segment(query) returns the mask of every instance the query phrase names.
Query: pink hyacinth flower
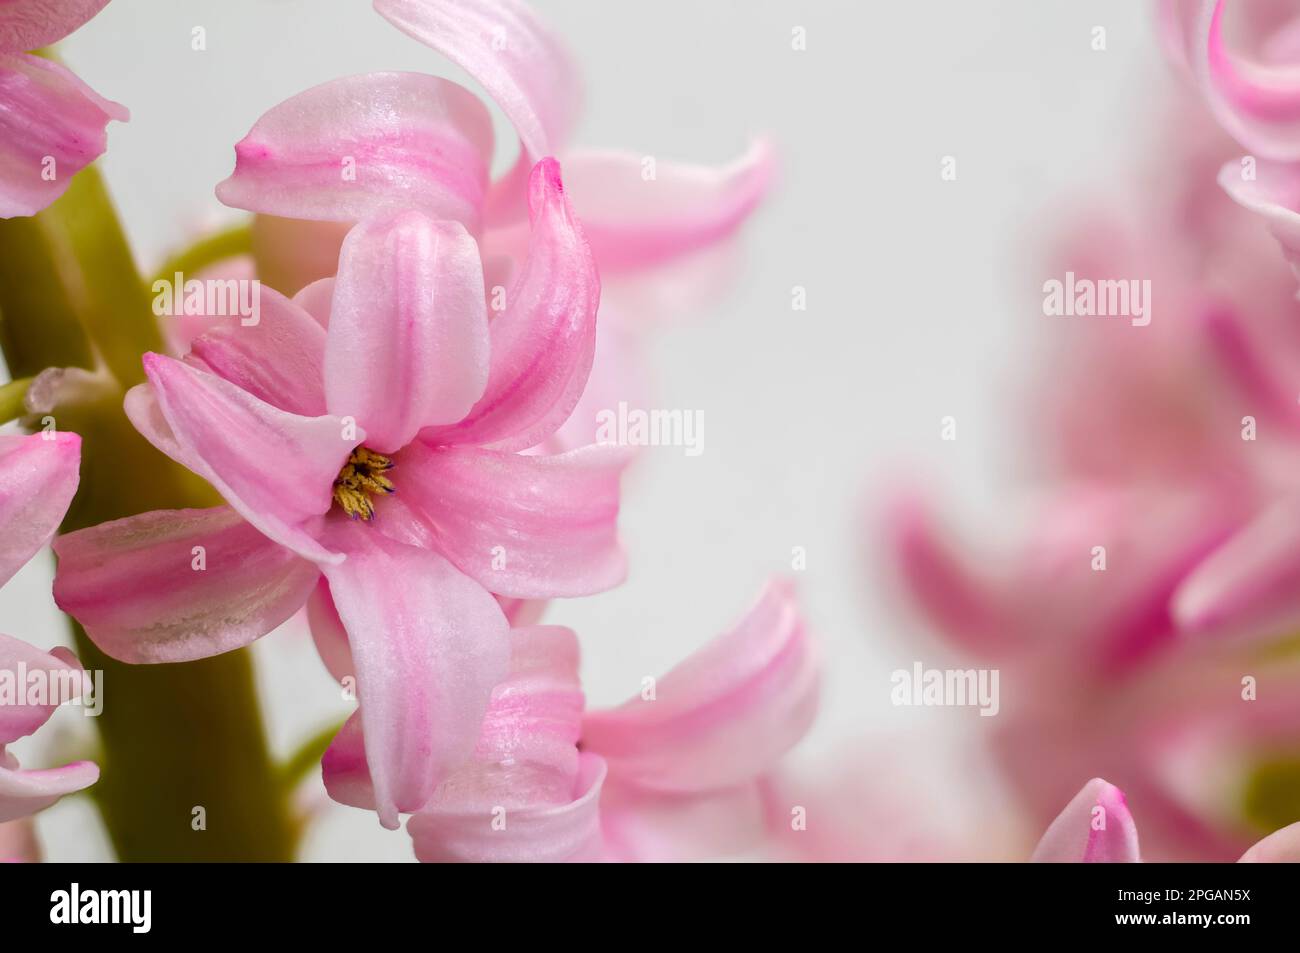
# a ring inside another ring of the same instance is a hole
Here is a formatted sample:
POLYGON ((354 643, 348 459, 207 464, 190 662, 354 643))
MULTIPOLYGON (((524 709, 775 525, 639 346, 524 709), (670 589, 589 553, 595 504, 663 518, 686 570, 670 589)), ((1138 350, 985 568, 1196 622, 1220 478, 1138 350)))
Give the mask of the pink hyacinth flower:
POLYGON ((35 215, 64 193, 72 177, 106 150, 106 125, 111 120, 126 121, 130 116, 125 107, 99 96, 64 66, 26 52, 59 41, 97 14, 109 0, 2 0, 0 8, 0 218, 35 215))
MULTIPOLYGON (((554 626, 532 626, 512 632, 511 673, 494 691, 473 760, 449 777, 408 825, 418 858, 425 861, 665 860, 744 849, 763 835, 767 821, 762 780, 809 728, 818 704, 818 658, 788 583, 772 583, 741 622, 659 680, 653 698, 636 698, 615 709, 586 713, 578 675, 578 643, 571 630, 554 626)), ((331 796, 342 803, 370 808, 375 793, 355 715, 323 759, 324 779, 331 796)))
POLYGON ((227 324, 198 337, 184 360, 146 354, 147 382, 127 394, 126 413, 154 446, 210 481, 230 505, 216 509, 148 512, 60 538, 55 598, 108 654, 129 662, 169 662, 205 657, 243 646, 288 619, 324 581, 351 648, 380 819, 395 828, 400 813, 419 809, 454 766, 469 757, 493 688, 506 675, 509 657, 506 619, 494 596, 527 599, 590 594, 619 583, 627 570, 615 529, 623 451, 591 446, 553 457, 517 453, 545 439, 565 419, 587 376, 599 291, 597 274, 552 159, 533 170, 529 196, 533 233, 528 262, 508 291, 508 308, 488 326, 479 248, 463 225, 416 211, 379 211, 352 229, 342 249, 337 279, 292 301, 264 287, 258 325, 227 324))

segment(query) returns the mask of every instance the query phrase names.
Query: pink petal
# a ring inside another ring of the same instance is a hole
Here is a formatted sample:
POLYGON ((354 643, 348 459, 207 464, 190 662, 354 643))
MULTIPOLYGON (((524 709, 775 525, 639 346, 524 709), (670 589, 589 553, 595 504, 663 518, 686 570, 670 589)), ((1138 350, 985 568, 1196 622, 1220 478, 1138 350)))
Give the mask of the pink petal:
POLYGON ((54 548, 59 560, 53 591, 58 606, 79 620, 92 639, 108 655, 129 663, 178 662, 220 654, 246 645, 280 625, 302 607, 320 574, 315 565, 268 539, 229 507, 205 509, 155 511, 101 524, 59 537, 54 548))
POLYGON ((333 275, 313 281, 302 288, 294 295, 293 302, 310 314, 322 328, 328 328, 336 280, 333 275))
POLYGON ((962 551, 945 538, 927 504, 920 496, 909 491, 894 498, 886 515, 885 535, 896 570, 906 594, 940 631, 954 638, 965 650, 980 654, 1004 650, 1017 633, 1001 584, 982 571, 978 557, 962 551))
POLYGON ((491 368, 485 392, 464 420, 452 427, 434 428, 422 435, 429 443, 494 444, 500 449, 517 450, 533 446, 555 431, 573 411, 586 385, 593 358, 600 287, 592 256, 566 197, 556 162, 547 158, 534 168, 530 183, 529 201, 532 229, 527 262, 506 294, 504 311, 491 324, 491 368))
POLYGON ((495 599, 434 552, 394 543, 365 524, 339 520, 333 529, 349 554, 345 563, 323 567, 333 600, 346 629, 355 667, 365 743, 381 824, 394 830, 400 813, 419 810, 446 776, 471 755, 494 686, 505 676, 509 662, 508 626, 495 599))
POLYGON ((355 666, 352 660, 351 651, 346 630, 334 604, 326 579, 321 575, 306 603, 308 625, 318 654, 330 675, 339 683, 350 677, 355 677, 355 666))
POLYGON ((34 50, 54 43, 70 34, 92 18, 107 4, 109 0, 3 0, 0 4, 0 54, 34 50))
POLYGON ((366 756, 361 711, 350 716, 331 742, 322 759, 322 775, 325 788, 331 799, 342 804, 366 810, 376 810, 375 792, 366 756))
POLYGON ((419 812, 407 824, 420 862, 539 862, 588 861, 602 858, 599 804, 607 767, 599 756, 582 752, 571 800, 561 804, 510 809, 502 805, 419 812), (506 827, 499 830, 502 819, 506 827))
POLYGON ((23 53, 0 53, 0 171, 0 218, 34 215, 63 194, 73 176, 105 151, 107 144, 105 126, 111 118, 126 122, 130 115, 124 107, 99 96, 61 64, 23 53))
POLYGON ((462 571, 496 594, 521 598, 545 598, 591 594, 615 586, 626 576, 626 561, 616 533, 620 473, 629 456, 622 447, 592 446, 557 456, 543 457, 464 447, 431 449, 416 443, 402 451, 393 472, 398 494, 425 517, 433 530, 438 548, 462 571))
POLYGON ((0 824, 33 814, 52 805, 65 795, 88 787, 98 781, 99 769, 92 761, 73 762, 58 768, 39 770, 20 770, 12 756, 6 754, 0 745, 0 824))
POLYGON ((126 416, 136 430, 153 446, 171 459, 196 472, 203 464, 189 448, 181 446, 164 416, 153 387, 148 382, 131 387, 124 396, 123 409, 126 416))
POLYGON ((615 709, 591 712, 584 721, 582 747, 607 759, 612 779, 666 792, 689 792, 741 784, 769 771, 807 732, 818 708, 819 680, 817 652, 806 630, 791 584, 775 580, 736 627, 720 636, 657 681, 653 699, 637 696, 615 709))
POLYGON ((493 141, 490 119, 483 105, 465 89, 444 79, 415 73, 384 72, 352 76, 320 84, 271 108, 236 146, 235 173, 217 186, 216 195, 225 205, 288 218, 352 222, 374 213, 416 209, 476 228, 488 180, 493 141))
POLYGON ((145 369, 161 412, 182 454, 177 460, 208 480, 241 515, 271 539, 312 560, 338 562, 342 557, 322 547, 300 524, 327 512, 332 504, 333 482, 353 448, 366 437, 358 427, 354 435, 339 418, 330 416, 305 417, 283 412, 223 379, 167 357, 150 353, 144 356, 145 369))
POLYGON ((366 220, 352 229, 343 245, 332 306, 325 358, 326 401, 332 413, 354 417, 366 430, 368 447, 385 454, 401 449, 425 426, 461 420, 481 395, 488 378, 488 323, 478 245, 459 223, 436 222, 419 212, 410 211, 366 220))
POLYGON ((44 652, 20 640, 0 633, 0 673, 6 674, 19 693, 17 698, 0 703, 0 748, 34 732, 46 722, 59 704, 79 697, 86 687, 80 666, 75 660, 44 652), (28 683, 23 673, 30 673, 45 672, 51 693, 47 695, 47 704, 26 704, 25 687, 28 683), (59 675, 64 672, 75 674, 71 675, 59 675))
POLYGON ((1268 835, 1245 852, 1238 862, 1246 863, 1300 863, 1300 821, 1268 835))
POLYGON ((1222 167, 1218 177, 1219 184, 1238 204, 1262 217, 1270 232, 1279 243, 1283 254, 1293 270, 1300 271, 1300 172, 1291 164, 1276 163, 1260 160, 1254 164, 1254 178, 1243 178, 1243 165, 1236 161, 1229 162, 1222 167))
POLYGON ((1291 633, 1300 621, 1300 500, 1288 500, 1271 508, 1212 553, 1184 579, 1172 598, 1172 612, 1181 629, 1191 634, 1221 637, 1279 638, 1291 633))
POLYGON ((569 803, 579 768, 577 745, 585 701, 578 677, 579 648, 574 632, 560 626, 533 626, 511 630, 510 673, 495 687, 480 732, 473 760, 440 787, 424 810, 443 812, 503 806, 509 809, 569 803))
POLYGON ((1201 0, 1200 4, 1179 0, 1164 0, 1161 20, 1168 46, 1204 93, 1217 121, 1239 142, 1254 153, 1268 159, 1300 159, 1300 77, 1294 68, 1294 50, 1274 50, 1286 56, 1281 63, 1246 57, 1226 48, 1222 18, 1228 7, 1220 0, 1201 0))
POLYGON ((6 582, 42 548, 49 542, 62 521, 78 487, 82 440, 77 434, 50 431, 29 436, 0 435, 0 586, 6 582))
POLYGON ((523 0, 375 0, 374 8, 400 30, 455 62, 487 90, 516 128, 525 151, 533 161, 560 151, 573 127, 581 105, 581 90, 576 70, 564 48, 523 0))
POLYGON ((616 410, 622 402, 630 408, 646 410, 653 406, 646 365, 644 342, 639 337, 607 321, 609 308, 602 306, 602 321, 597 331, 594 357, 590 374, 580 399, 565 422, 537 448, 545 453, 560 453, 602 441, 601 426, 602 414, 616 410))
POLYGON ((260 293, 257 324, 246 325, 239 319, 226 322, 201 335, 191 343, 190 355, 202 362, 201 366, 257 398, 283 411, 304 416, 318 416, 326 413, 323 377, 326 336, 320 324, 307 312, 271 288, 263 286, 260 293))
MULTIPOLYGON (((572 630, 556 626, 534 626, 510 630, 510 674, 495 686, 481 727, 473 757, 440 786, 424 811, 454 811, 500 804, 511 808, 568 803, 578 769, 577 743, 584 702, 578 678, 578 643, 572 630)), ((359 719, 353 716, 336 737, 325 757, 324 771, 327 788, 334 799, 353 806, 374 808, 374 795, 366 760, 359 719)), ((321 602, 318 609, 332 611, 332 603, 321 602)), ((330 642, 338 637, 325 626, 325 633, 330 642)))
POLYGON ((519 599, 497 595, 496 598, 512 628, 534 625, 539 621, 549 603, 548 600, 539 600, 519 599))
POLYGON ((1122 791, 1101 779, 1094 778, 1088 782, 1047 829, 1032 855, 1031 862, 1135 863, 1140 861, 1137 829, 1128 808, 1122 791))
POLYGON ((774 178, 775 162, 770 144, 760 140, 731 164, 717 167, 658 161, 653 179, 646 176, 642 156, 625 152, 575 152, 564 157, 565 180, 575 208, 602 273, 658 265, 724 240, 744 222, 766 195, 774 178))
POLYGON ((1300 431, 1300 412, 1286 379, 1286 373, 1275 363, 1276 349, 1257 339, 1244 315, 1226 307, 1217 307, 1207 312, 1204 322, 1206 340, 1220 367, 1249 403, 1254 416, 1300 431))

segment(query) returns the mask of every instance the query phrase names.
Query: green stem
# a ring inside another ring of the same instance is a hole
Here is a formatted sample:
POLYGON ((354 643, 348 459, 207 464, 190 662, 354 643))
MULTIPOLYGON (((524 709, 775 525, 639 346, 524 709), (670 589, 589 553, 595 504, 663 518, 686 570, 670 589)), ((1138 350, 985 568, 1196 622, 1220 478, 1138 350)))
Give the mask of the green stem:
POLYGON ((0 387, 0 423, 6 423, 26 414, 25 400, 26 394, 32 379, 28 377, 15 380, 0 387))
MULTIPOLYGON (((105 657, 74 622, 75 645, 85 666, 104 671, 105 708, 96 721, 102 743, 101 780, 92 790, 119 858, 128 861, 223 860, 292 860, 298 831, 286 791, 266 744, 249 654, 244 650, 194 663, 133 667, 105 657), (204 829, 196 829, 197 808, 203 808, 204 829)), ((157 452, 131 426, 120 409, 124 389, 142 378, 140 354, 161 347, 160 335, 121 228, 100 178, 93 168, 81 171, 62 198, 36 217, 0 220, 0 342, 12 375, 33 375, 49 366, 93 367, 98 354, 123 387, 94 403, 57 409, 58 427, 83 436, 81 485, 63 526, 64 532, 152 509, 209 506, 218 502, 210 487, 157 452)))
POLYGON ((177 273, 185 275, 187 279, 193 277, 209 266, 237 256, 252 253, 252 227, 246 222, 203 238, 189 247, 170 257, 158 269, 150 283, 151 289, 154 281, 172 281, 177 273))
MULTIPOLYGON (((140 356, 145 351, 163 351, 163 339, 151 309, 151 299, 137 271, 127 240, 118 223, 100 175, 92 167, 75 176, 64 196, 36 217, 6 220, 5 262, 0 268, 6 284, 16 296, 5 324, 28 321, 41 324, 29 335, 43 351, 65 347, 64 335, 73 335, 82 343, 70 350, 65 364, 91 368, 96 353, 124 389, 144 380, 140 356), (50 309, 57 311, 57 328, 50 326, 50 309)), ((44 360, 40 368, 54 365, 56 361, 44 360)))
POLYGON ((343 722, 336 722, 306 739, 280 767, 281 783, 288 791, 293 789, 314 769, 318 767, 328 747, 343 726, 343 722))

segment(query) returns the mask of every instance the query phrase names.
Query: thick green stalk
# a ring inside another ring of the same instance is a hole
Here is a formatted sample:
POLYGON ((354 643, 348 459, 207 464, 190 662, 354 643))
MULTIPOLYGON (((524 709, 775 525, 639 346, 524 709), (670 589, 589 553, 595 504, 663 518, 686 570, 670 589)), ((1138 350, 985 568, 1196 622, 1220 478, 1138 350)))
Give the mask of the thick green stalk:
MULTIPOLYGON (((194 663, 132 667, 105 657, 73 622, 77 649, 84 666, 104 671, 104 709, 97 721, 101 742, 101 780, 92 790, 120 860, 291 860, 298 833, 288 796, 266 744, 249 656, 245 650, 194 663)), ((130 251, 99 176, 92 167, 79 173, 62 199, 37 216, 0 221, 0 341, 12 376, 31 376, 50 366, 93 367, 96 353, 121 385, 94 402, 56 410, 56 426, 83 436, 82 483, 63 527, 68 531, 152 509, 209 506, 217 502, 210 487, 157 452, 132 429, 120 408, 124 389, 142 379, 140 353, 161 348, 161 337, 150 307, 150 297, 134 266, 130 251)))
POLYGON ((26 394, 32 378, 20 378, 0 386, 0 423, 7 423, 26 415, 25 404, 26 394))

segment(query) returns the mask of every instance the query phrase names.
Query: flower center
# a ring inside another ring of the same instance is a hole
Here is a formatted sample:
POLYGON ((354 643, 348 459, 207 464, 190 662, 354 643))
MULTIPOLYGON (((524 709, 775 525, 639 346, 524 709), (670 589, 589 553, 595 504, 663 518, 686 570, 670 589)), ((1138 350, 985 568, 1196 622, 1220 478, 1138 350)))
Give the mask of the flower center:
POLYGON ((394 492, 395 487, 385 473, 394 466, 392 459, 359 445, 353 451, 333 484, 333 499, 351 519, 372 520, 375 511, 372 497, 378 494, 388 494, 394 492))

